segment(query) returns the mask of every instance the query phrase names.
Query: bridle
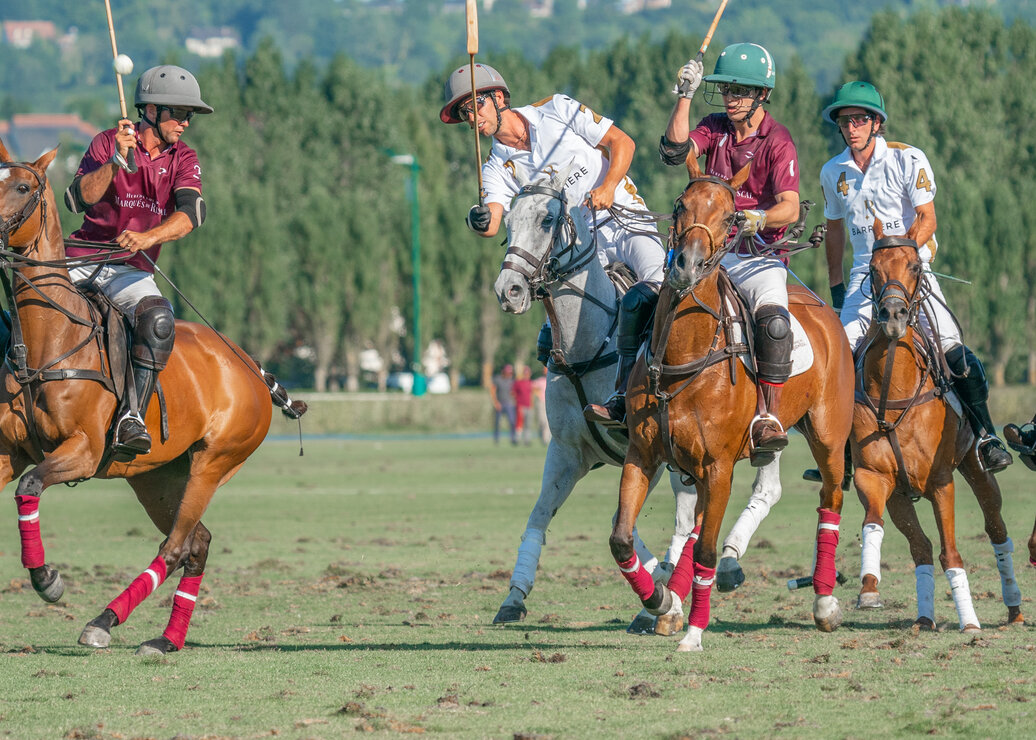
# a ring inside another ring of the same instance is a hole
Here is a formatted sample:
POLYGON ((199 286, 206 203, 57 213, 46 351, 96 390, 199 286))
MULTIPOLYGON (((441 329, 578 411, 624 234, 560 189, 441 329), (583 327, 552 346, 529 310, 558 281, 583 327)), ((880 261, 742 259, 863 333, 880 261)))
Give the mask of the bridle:
POLYGON ((726 181, 717 177, 708 176, 690 179, 683 195, 675 201, 672 220, 673 224, 669 233, 667 258, 664 267, 664 273, 667 277, 672 268, 678 246, 692 230, 699 229, 705 231, 708 236, 710 251, 710 257, 705 261, 701 277, 707 276, 717 268, 725 255, 740 242, 740 235, 729 241, 726 233, 717 238, 712 229, 704 223, 694 222, 677 232, 676 227, 679 210, 684 196, 691 187, 699 183, 707 183, 722 186, 731 197, 732 213, 723 222, 728 228, 733 226, 736 215, 736 193, 733 187, 726 181))
MULTIPOLYGON (((878 310, 887 301, 898 301, 906 304, 908 312, 908 323, 913 326, 917 323, 919 308, 929 292, 923 273, 919 278, 917 284, 911 293, 900 280, 891 279, 882 284, 878 293, 874 294, 875 284, 873 266, 870 275, 871 297, 874 308, 874 316, 876 321, 878 310)), ((905 237, 895 236, 889 236, 875 241, 872 248, 872 253, 891 248, 898 247, 912 248, 916 255, 918 248, 916 241, 905 237)))
POLYGON ((19 229, 32 215, 38 206, 41 208, 41 225, 40 234, 44 233, 46 222, 46 202, 43 198, 46 181, 46 174, 42 175, 26 164, 14 162, 0 162, 0 169, 20 169, 28 171, 35 178, 37 186, 26 204, 17 212, 9 218, 0 221, 0 247, 6 250, 11 235, 19 229))

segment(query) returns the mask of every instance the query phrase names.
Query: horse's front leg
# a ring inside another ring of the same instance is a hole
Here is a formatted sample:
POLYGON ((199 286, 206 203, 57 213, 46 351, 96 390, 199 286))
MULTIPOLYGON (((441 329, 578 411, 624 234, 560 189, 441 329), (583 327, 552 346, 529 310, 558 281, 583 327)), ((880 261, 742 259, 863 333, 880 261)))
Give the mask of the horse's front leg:
MULTIPOLYGON (((887 502, 889 515, 896 527, 906 538, 909 544, 912 559, 915 565, 915 576, 918 616, 914 624, 920 629, 933 631, 936 627, 934 609, 934 582, 933 555, 931 542, 922 529, 914 506, 905 496, 896 494, 890 497, 887 502)), ((880 557, 880 548, 877 554, 880 557)))
POLYGON ((671 605, 666 586, 655 581, 651 573, 640 560, 634 545, 634 528, 640 511, 659 466, 657 462, 646 464, 637 450, 632 445, 627 454, 620 482, 619 504, 609 541, 611 552, 623 575, 645 607, 653 614, 665 613, 671 605))
POLYGON ((510 581, 510 590, 493 620, 493 624, 503 624, 517 622, 526 618, 527 610, 524 600, 532 591, 542 548, 545 544, 547 527, 571 493, 576 483, 587 473, 588 467, 575 445, 562 442, 559 438, 554 438, 549 445, 544 465, 540 494, 528 519, 521 541, 510 581))
POLYGON ((774 460, 757 469, 750 498, 745 508, 724 540, 720 560, 716 574, 716 587, 721 592, 733 591, 745 581, 745 575, 738 561, 745 554, 751 538, 776 503, 780 500, 782 493, 779 471, 779 464, 782 450, 774 454, 774 460))
MULTIPOLYGON (((983 470, 979 464, 977 454, 972 450, 960 464, 959 470, 970 486, 977 499, 983 514, 986 532, 989 537, 1000 576, 1002 599, 1008 611, 1007 624, 1025 624, 1020 605, 1022 597, 1014 569, 1012 556, 1014 546, 1002 516, 1002 498, 999 486, 994 476, 983 470)), ((1033 545, 1030 541, 1030 553, 1033 549, 1033 545)))
MULTIPOLYGON (((64 583, 59 572, 45 562, 45 554, 42 542, 39 515, 40 499, 44 490, 54 484, 92 477, 98 457, 86 434, 76 434, 60 445, 41 463, 20 478, 15 494, 21 543, 21 558, 23 566, 28 569, 33 588, 44 601, 54 603, 64 595, 64 583)), ((10 457, 3 457, 0 478, 6 486, 15 473, 10 457)))
POLYGON ((961 633, 980 632, 981 626, 974 609, 967 576, 962 559, 955 543, 954 496, 954 483, 951 477, 948 482, 935 488, 931 498, 941 542, 940 561, 951 589, 951 593, 958 616, 961 633))
POLYGON ((682 600, 689 592, 691 596, 688 621, 688 631, 677 647, 678 652, 702 652, 702 635, 709 622, 711 593, 715 578, 718 558, 717 547, 719 532, 731 491, 733 461, 718 461, 705 469, 704 474, 697 484, 702 501, 702 517, 700 537, 693 548, 686 548, 670 580, 670 587, 676 596, 682 600))

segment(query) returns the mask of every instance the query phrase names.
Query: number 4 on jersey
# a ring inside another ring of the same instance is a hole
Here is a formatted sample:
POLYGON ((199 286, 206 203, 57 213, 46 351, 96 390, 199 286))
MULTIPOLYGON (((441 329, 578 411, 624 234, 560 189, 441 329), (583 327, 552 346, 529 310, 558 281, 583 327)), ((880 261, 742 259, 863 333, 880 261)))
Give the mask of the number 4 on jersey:
POLYGON ((930 193, 932 187, 932 183, 928 177, 924 168, 921 168, 919 172, 915 186, 917 190, 923 189, 930 193))
POLYGON ((843 197, 847 197, 849 191, 849 187, 846 180, 846 173, 842 171, 836 184, 836 189, 843 197))

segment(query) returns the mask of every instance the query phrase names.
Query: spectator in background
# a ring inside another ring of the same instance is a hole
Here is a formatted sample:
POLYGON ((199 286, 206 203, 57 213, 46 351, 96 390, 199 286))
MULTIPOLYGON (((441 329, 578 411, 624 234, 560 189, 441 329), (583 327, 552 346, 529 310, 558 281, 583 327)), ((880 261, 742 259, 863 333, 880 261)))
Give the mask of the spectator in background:
POLYGON ((506 417, 510 430, 511 444, 517 444, 516 429, 516 410, 514 394, 514 367, 510 364, 506 364, 500 373, 492 377, 488 388, 494 408, 493 437, 495 444, 499 444, 500 425, 501 417, 506 417))
POLYGON ((550 442, 551 438, 545 403, 545 395, 547 380, 547 370, 544 368, 541 374, 531 381, 532 386, 533 404, 537 420, 539 435, 542 443, 546 445, 550 442))
POLYGON ((516 431, 518 440, 527 445, 530 444, 529 426, 533 400, 532 371, 530 367, 526 366, 521 369, 519 378, 514 382, 513 391, 516 409, 516 431))

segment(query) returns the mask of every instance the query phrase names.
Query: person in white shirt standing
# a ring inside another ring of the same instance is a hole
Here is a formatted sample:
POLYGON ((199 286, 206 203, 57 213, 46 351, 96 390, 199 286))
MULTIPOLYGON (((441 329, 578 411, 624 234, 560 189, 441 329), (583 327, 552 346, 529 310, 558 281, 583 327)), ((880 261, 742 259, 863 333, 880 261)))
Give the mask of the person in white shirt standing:
MULTIPOLYGON (((469 64, 454 70, 446 82, 440 118, 446 124, 465 122, 493 140, 492 150, 482 168, 483 202, 470 207, 466 220, 470 230, 486 238, 496 236, 521 182, 530 182, 543 175, 569 170, 566 194, 570 203, 587 203, 587 225, 597 233, 598 257, 603 266, 618 261, 633 269, 638 281, 621 300, 617 340, 620 355, 615 394, 604 403, 606 416, 597 419, 588 406, 588 416, 607 425, 624 426, 626 381, 635 361, 641 335, 653 312, 664 268, 665 250, 659 235, 626 227, 627 218, 620 223, 606 211, 614 205, 635 211, 648 211, 628 173, 635 150, 635 142, 612 121, 566 95, 558 94, 531 105, 512 109, 508 84, 495 68, 477 62, 474 73, 476 111, 472 103, 472 72, 469 64)), ((544 325, 538 343, 539 357, 544 363, 551 346, 549 325, 544 325)))
POLYGON ((844 84, 821 115, 838 126, 848 147, 824 165, 821 172, 827 222, 826 253, 832 298, 853 349, 857 348, 872 322, 872 307, 869 267, 874 240, 873 223, 878 218, 886 235, 905 234, 918 218, 922 221, 915 238, 931 295, 925 302, 926 311, 921 313, 922 329, 932 337, 937 336, 954 376, 953 387, 967 407, 983 465, 989 472, 1000 472, 1014 461, 997 436, 987 407, 988 387, 982 363, 963 343, 957 323, 946 306, 940 286, 928 265, 937 252, 934 172, 924 152, 915 147, 884 139, 887 116, 884 99, 871 83, 856 81, 844 84), (843 256, 847 235, 854 251, 848 289, 843 282, 843 256), (931 316, 935 325, 930 327, 926 314, 931 316))

